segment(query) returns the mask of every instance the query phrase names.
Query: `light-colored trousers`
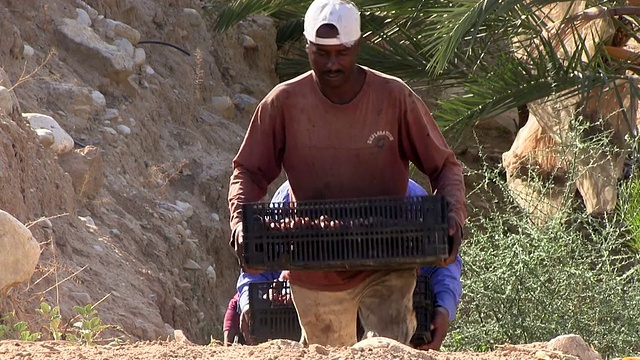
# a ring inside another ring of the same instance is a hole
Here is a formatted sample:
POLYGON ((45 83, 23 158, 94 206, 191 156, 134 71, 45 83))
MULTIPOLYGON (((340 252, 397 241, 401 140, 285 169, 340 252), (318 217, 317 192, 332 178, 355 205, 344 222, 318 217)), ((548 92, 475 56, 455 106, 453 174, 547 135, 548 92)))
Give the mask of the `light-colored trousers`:
POLYGON ((377 272, 355 288, 344 291, 335 292, 311 290, 291 284, 292 297, 297 311, 302 331, 302 342, 306 344, 318 344, 326 346, 351 346, 357 342, 356 327, 357 315, 359 314, 365 333, 373 332, 380 336, 394 339, 407 345, 416 329, 416 320, 413 308, 413 293, 416 283, 416 269, 409 270, 384 270, 377 272))

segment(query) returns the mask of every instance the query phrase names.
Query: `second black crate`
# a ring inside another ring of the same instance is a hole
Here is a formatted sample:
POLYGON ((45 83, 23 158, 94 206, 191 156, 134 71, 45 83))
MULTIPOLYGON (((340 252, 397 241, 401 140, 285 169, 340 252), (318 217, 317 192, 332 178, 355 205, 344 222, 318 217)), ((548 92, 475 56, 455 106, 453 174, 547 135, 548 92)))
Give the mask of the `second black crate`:
POLYGON ((444 197, 436 195, 427 196, 380 198, 272 203, 251 203, 243 205, 244 260, 248 267, 256 269, 280 269, 355 270, 416 267, 433 264, 448 256, 448 245, 447 206, 444 197))
POLYGON ((419 274, 417 278, 416 285, 413 295, 413 303, 417 324, 416 330, 410 341, 411 345, 416 347, 430 343, 432 339, 430 326, 433 319, 433 314, 435 303, 435 296, 432 284, 429 276, 425 275, 419 274))
POLYGON ((250 326, 251 335, 259 342, 263 342, 272 339, 286 339, 299 341, 301 337, 301 330, 295 308, 292 301, 290 289, 288 282, 274 281, 276 282, 254 282, 249 284, 249 303, 251 311, 250 326))

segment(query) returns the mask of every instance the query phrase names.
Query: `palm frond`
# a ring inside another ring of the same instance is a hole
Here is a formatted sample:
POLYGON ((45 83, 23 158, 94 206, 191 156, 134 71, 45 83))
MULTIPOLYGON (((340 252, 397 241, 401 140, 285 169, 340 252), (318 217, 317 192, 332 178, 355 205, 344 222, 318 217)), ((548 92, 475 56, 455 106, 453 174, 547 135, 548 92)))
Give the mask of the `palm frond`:
MULTIPOLYGON (((597 87, 602 87, 619 78, 630 65, 628 61, 605 61, 600 57, 602 40, 596 31, 586 32, 582 26, 595 18, 622 17, 630 24, 640 24, 635 8, 622 8, 615 10, 620 0, 588 0, 588 6, 604 6, 576 15, 564 14, 559 20, 539 16, 541 9, 566 9, 579 3, 573 0, 558 1, 548 0, 408 0, 401 1, 380 0, 355 0, 361 11, 363 38, 359 63, 401 78, 416 87, 437 85, 443 88, 457 88, 456 96, 441 100, 434 115, 446 132, 455 133, 475 123, 478 119, 496 114, 535 101, 588 94, 597 87)), ((277 41, 281 56, 277 69, 281 80, 289 79, 309 69, 302 33, 304 13, 311 0, 235 0, 217 8, 216 29, 224 31, 251 14, 265 14, 275 18, 278 30, 277 41)))
POLYGON ((288 0, 235 0, 226 4, 222 4, 210 2, 209 11, 216 14, 216 20, 213 27, 215 31, 225 31, 244 19, 253 14, 276 15, 279 19, 297 18, 300 13, 304 14, 304 12, 310 1, 288 0))

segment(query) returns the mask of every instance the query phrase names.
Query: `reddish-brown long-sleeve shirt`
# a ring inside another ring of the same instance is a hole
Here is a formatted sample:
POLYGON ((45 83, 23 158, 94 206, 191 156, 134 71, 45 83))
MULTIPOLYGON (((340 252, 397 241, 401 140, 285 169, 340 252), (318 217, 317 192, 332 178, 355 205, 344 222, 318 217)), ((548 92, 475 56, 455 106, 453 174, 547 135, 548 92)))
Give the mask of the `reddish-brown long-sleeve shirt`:
MULTIPOLYGON (((360 93, 348 104, 340 105, 332 103, 319 91, 311 71, 275 87, 260 103, 253 117, 243 143, 233 162, 234 171, 230 181, 229 204, 231 214, 230 225, 233 230, 241 221, 241 203, 261 200, 266 194, 268 186, 284 167, 295 200, 331 199, 388 196, 404 196, 407 187, 410 162, 429 177, 433 189, 449 200, 452 214, 462 226, 466 218, 465 191, 462 169, 446 142, 424 102, 401 80, 364 67, 367 78, 360 93)), ((353 287, 371 275, 372 271, 291 271, 290 280, 297 285, 320 290, 339 291, 353 287)))

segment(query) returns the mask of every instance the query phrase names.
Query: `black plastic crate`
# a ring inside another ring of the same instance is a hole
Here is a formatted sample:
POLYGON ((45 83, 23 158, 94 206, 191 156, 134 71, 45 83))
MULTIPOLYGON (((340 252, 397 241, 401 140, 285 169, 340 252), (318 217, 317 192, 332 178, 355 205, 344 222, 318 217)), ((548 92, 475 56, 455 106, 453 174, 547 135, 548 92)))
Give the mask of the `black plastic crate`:
MULTIPOLYGON (((251 321, 250 326, 251 334, 259 343, 272 339, 287 339, 298 341, 301 337, 301 330, 295 308, 290 296, 290 288, 288 282, 254 282, 249 284, 249 301, 251 312, 251 321), (272 296, 279 295, 279 297, 272 296)), ((424 275, 418 275, 413 295, 413 302, 417 323, 416 331, 411 340, 412 345, 418 346, 431 342, 430 325, 432 321, 435 300, 431 282, 429 277, 424 275)))
POLYGON ((321 269, 325 270, 407 268, 429 265, 448 256, 447 217, 446 201, 439 195, 428 196, 312 201, 273 203, 251 203, 243 205, 244 260, 248 267, 256 269, 321 269))
POLYGON ((431 342, 431 333, 430 326, 433 319, 433 314, 435 303, 435 296, 430 278, 430 276, 418 274, 416 284, 413 295, 413 302, 417 323, 416 331, 412 337, 410 343, 415 346, 420 346, 431 342))
POLYGON ((287 339, 299 341, 301 337, 301 330, 295 308, 292 301, 289 283, 285 282, 276 281, 274 282, 254 282, 249 284, 249 305, 251 310, 250 327, 251 334, 258 342, 262 342, 272 339, 287 339))

